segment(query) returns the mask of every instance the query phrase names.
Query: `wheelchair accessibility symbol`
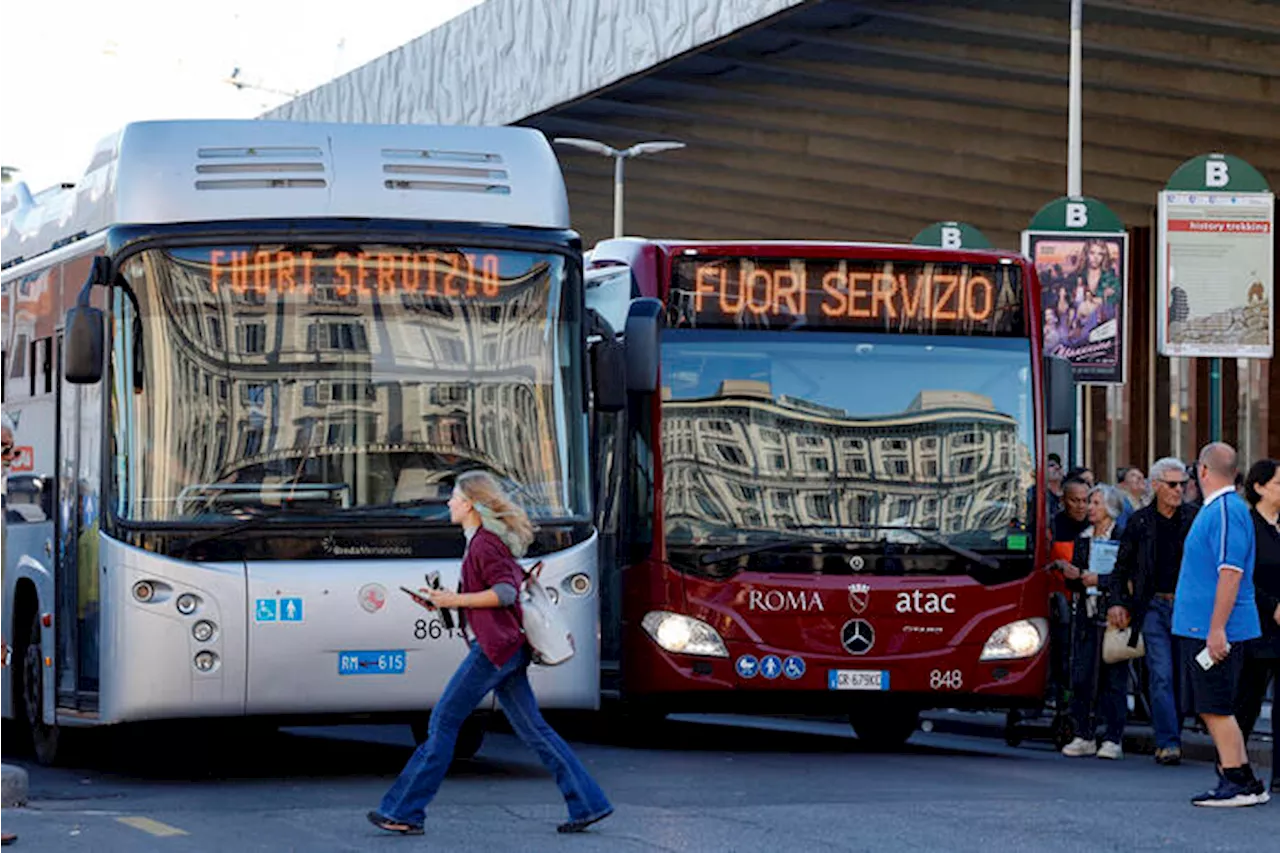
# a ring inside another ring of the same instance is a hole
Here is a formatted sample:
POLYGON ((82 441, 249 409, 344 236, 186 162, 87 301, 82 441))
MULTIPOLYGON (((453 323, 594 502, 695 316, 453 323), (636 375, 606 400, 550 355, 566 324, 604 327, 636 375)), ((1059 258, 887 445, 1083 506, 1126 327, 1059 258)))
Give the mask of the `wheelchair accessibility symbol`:
POLYGON ((271 622, 278 621, 278 599, 257 599, 255 609, 255 621, 260 622, 271 622))
POLYGON ((806 665, 802 658, 798 656, 790 656, 783 662, 783 672, 786 677, 791 680, 796 680, 802 677, 806 670, 806 665))

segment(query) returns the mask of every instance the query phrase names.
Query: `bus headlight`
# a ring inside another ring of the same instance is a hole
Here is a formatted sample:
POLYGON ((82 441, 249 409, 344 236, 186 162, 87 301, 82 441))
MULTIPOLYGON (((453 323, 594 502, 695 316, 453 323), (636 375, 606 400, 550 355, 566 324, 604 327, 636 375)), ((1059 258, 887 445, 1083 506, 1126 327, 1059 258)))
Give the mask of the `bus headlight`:
POLYGON ((133 588, 134 598, 140 602, 148 602, 152 600, 155 594, 155 587, 150 581, 138 581, 133 588))
POLYGON ((197 608, 199 600, 196 596, 190 593, 184 593, 177 598, 176 603, 176 608, 181 615, 191 615, 197 608))
POLYGON ((207 642, 214 636, 215 630, 214 624, 206 620, 200 620, 193 625, 192 632, 193 637, 199 642, 207 642))
POLYGON ((708 624, 700 620, 680 614, 663 611, 653 611, 646 614, 642 621, 642 627, 660 647, 669 652, 692 655, 720 657, 728 657, 728 651, 718 632, 708 624))
POLYGON ((198 671, 207 673, 213 671, 216 667, 218 662, 218 658, 216 654, 210 651, 201 651, 195 655, 194 660, 195 667, 198 671))
POLYGON ((582 573, 576 573, 569 577, 564 581, 564 585, 567 591, 577 596, 582 596, 586 595, 591 591, 592 585, 591 579, 589 575, 582 573))
POLYGON ((979 661, 1005 660, 1018 659, 1033 656, 1043 647, 1047 636, 1047 620, 1039 617, 1023 619, 1002 626, 994 631, 986 642, 979 661))

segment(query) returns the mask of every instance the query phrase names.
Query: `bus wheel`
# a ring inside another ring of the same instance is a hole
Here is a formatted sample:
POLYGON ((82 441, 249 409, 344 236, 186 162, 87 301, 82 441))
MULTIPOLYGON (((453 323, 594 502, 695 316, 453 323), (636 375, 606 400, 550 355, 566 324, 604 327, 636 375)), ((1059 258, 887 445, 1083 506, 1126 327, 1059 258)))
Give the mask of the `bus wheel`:
POLYGON ((36 759, 41 765, 48 766, 53 765, 58 756, 59 738, 59 729, 57 725, 49 725, 43 722, 43 691, 44 667, 40 620, 38 613, 32 613, 30 626, 20 648, 20 689, 17 693, 22 703, 22 719, 26 736, 32 745, 36 759))
MULTIPOLYGON (((464 721, 457 738, 454 751, 454 760, 465 760, 473 758, 478 752, 482 745, 487 730, 484 721, 477 715, 473 714, 464 721)), ((410 722, 412 734, 416 744, 421 744, 426 741, 428 735, 429 717, 424 717, 410 722)))
POLYGON ((901 747, 918 728, 920 711, 913 708, 874 704, 849 711, 849 721, 859 740, 874 749, 883 750, 892 750, 901 747))

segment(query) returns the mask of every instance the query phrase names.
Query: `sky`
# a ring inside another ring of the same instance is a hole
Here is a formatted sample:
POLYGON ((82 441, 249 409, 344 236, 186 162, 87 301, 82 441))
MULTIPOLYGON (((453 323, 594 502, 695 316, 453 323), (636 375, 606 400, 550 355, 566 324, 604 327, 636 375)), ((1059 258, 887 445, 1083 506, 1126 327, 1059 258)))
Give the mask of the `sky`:
POLYGON ((480 0, 365 0, 356 5, 324 0, 304 4, 291 0, 232 0, 210 5, 157 0, 118 0, 70 5, 46 0, 0 0, 0 17, 5 23, 0 59, 0 164, 20 169, 16 177, 37 191, 60 181, 75 182, 80 178, 98 140, 130 121, 177 118, 253 118, 271 108, 399 47, 477 4, 480 0), (238 66, 245 88, 239 89, 225 81, 238 66))

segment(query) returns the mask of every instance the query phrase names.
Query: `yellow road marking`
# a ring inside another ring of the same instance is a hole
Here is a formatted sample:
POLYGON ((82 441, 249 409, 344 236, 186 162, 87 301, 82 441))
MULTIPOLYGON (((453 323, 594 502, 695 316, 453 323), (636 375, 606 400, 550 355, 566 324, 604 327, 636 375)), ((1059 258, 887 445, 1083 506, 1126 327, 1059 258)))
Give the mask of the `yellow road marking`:
POLYGON ((143 816, 130 816, 126 817, 118 817, 116 821, 158 837, 165 837, 189 835, 186 831, 143 816))

